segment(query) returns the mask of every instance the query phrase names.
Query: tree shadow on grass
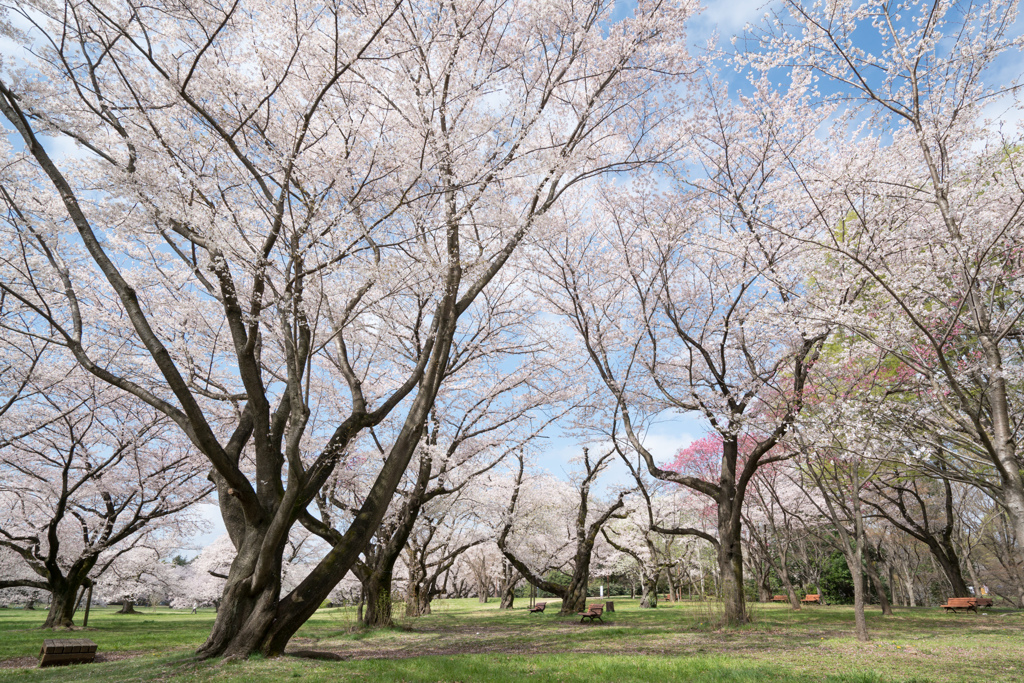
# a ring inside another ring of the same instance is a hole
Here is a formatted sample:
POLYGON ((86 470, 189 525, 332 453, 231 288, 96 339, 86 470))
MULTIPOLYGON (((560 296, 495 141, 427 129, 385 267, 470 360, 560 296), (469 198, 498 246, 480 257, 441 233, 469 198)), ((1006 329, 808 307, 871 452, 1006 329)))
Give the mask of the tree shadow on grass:
POLYGON ((636 681, 666 681, 737 682, 771 681, 775 683, 881 683, 888 680, 873 672, 848 675, 808 674, 795 673, 781 667, 745 662, 739 659, 719 656, 693 657, 660 657, 593 655, 573 655, 570 661, 563 655, 548 655, 531 657, 513 656, 464 655, 456 658, 426 657, 403 660, 381 660, 345 663, 345 673, 368 676, 381 681, 431 682, 449 680, 502 681, 527 677, 532 681, 558 681, 562 683, 592 683, 596 681, 614 681, 621 683, 636 681))

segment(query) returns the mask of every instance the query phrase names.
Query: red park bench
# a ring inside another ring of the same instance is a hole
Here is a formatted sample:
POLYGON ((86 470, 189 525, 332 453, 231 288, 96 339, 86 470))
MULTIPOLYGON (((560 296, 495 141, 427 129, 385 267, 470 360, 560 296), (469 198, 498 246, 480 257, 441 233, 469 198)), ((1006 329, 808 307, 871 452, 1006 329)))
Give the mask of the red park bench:
POLYGON ((966 597, 964 598, 949 598, 946 604, 940 606, 948 612, 956 612, 961 609, 967 611, 973 611, 977 613, 977 606, 992 606, 992 600, 987 598, 966 597))
POLYGON ((535 604, 535 606, 529 609, 529 613, 543 613, 546 607, 547 602, 539 602, 535 604))
POLYGON ((783 595, 774 595, 771 599, 772 602, 784 602, 788 601, 788 597, 783 595))
POLYGON ((593 605, 589 605, 587 611, 578 613, 581 617, 580 623, 589 618, 592 624, 595 618, 603 623, 601 616, 604 609, 602 605, 595 604, 593 605))
POLYGON ((801 601, 802 603, 815 604, 821 604, 820 594, 807 594, 801 601))

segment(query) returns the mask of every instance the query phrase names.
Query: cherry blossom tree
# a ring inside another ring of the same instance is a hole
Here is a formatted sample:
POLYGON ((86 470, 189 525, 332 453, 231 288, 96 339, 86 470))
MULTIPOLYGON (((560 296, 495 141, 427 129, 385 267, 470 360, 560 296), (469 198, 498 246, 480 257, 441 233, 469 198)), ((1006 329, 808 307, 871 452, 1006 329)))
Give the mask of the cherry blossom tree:
MULTIPOLYGON (((444 386, 436 399, 418 453, 418 466, 399 487, 395 501, 354 569, 362 582, 367 606, 364 621, 369 626, 391 626, 392 584, 396 564, 400 559, 424 509, 429 506, 433 523, 443 521, 447 498, 458 498, 482 476, 493 470, 511 451, 522 448, 558 415, 558 405, 570 392, 553 390, 558 373, 541 354, 542 343, 531 343, 522 323, 530 318, 527 306, 508 307, 503 296, 486 297, 488 316, 478 322, 477 331, 465 346, 455 345, 444 386), (488 340, 500 334, 506 341, 488 340)), ((347 501, 362 495, 349 484, 347 492, 335 486, 317 496, 321 525, 305 524, 328 542, 336 541, 354 509, 347 501)), ((387 454, 378 437, 374 439, 379 453, 366 456, 371 472, 375 458, 387 454)), ((426 578, 416 576, 414 586, 426 578)))
POLYGON ((44 627, 71 627, 81 587, 91 585, 122 554, 156 536, 168 538, 191 532, 196 522, 186 509, 210 492, 205 463, 160 414, 77 369, 68 374, 60 384, 21 402, 0 419, 0 437, 10 442, 0 452, 0 546, 16 553, 31 573, 32 579, 3 578, 0 587, 22 585, 45 589, 51 593, 50 608, 44 627), (37 425, 26 434, 22 430, 29 423, 37 425))
POLYGON ((164 556, 160 548, 139 545, 120 555, 113 561, 108 569, 97 582, 97 597, 108 603, 122 603, 118 614, 136 614, 134 606, 142 601, 150 605, 154 598, 161 599, 166 595, 174 577, 170 564, 163 561, 164 556))
POLYGON ((518 467, 504 521, 497 539, 497 546, 508 562, 534 586, 559 596, 562 600, 561 614, 573 614, 585 610, 591 566, 595 545, 602 528, 612 517, 621 517, 627 491, 622 491, 611 504, 598 504, 596 511, 590 490, 615 454, 614 448, 592 460, 588 448, 584 447, 580 463, 583 467, 575 483, 571 504, 568 508, 571 520, 567 520, 571 570, 569 583, 564 586, 548 580, 517 551, 510 539, 514 532, 517 508, 524 483, 525 458, 520 453, 517 458, 518 467))
POLYGON ((431 614, 431 599, 445 592, 450 570, 471 549, 486 542, 488 538, 473 507, 474 495, 464 496, 455 495, 453 500, 447 498, 439 499, 427 504, 408 540, 405 550, 405 563, 408 574, 406 578, 406 617, 413 617, 431 614))
POLYGON ((892 615, 891 607, 881 587, 880 578, 868 553, 869 543, 867 531, 869 509, 865 502, 868 485, 892 458, 888 443, 871 429, 871 417, 885 394, 877 389, 877 372, 865 372, 862 381, 849 381, 848 375, 819 372, 813 395, 808 398, 814 409, 802 413, 799 430, 792 434, 786 445, 799 454, 799 460, 784 472, 790 482, 803 489, 805 499, 818 513, 817 518, 806 514, 802 520, 804 529, 810 533, 821 533, 823 540, 842 552, 851 575, 854 589, 855 632, 858 640, 869 640, 865 615, 865 581, 868 577, 879 590, 879 600, 885 614, 892 615), (822 518, 829 523, 824 528, 817 522, 822 518))
POLYGON ((20 269, 0 277, 4 294, 32 318, 24 330, 70 350, 84 369, 164 413, 209 461, 225 523, 237 550, 215 624, 199 656, 277 654, 350 568, 375 532, 418 445, 464 315, 568 190, 597 175, 630 170, 662 158, 662 143, 650 134, 672 111, 658 108, 686 60, 682 32, 691 2, 640 2, 630 17, 613 23, 610 3, 431 3, 383 0, 378 3, 269 5, 253 1, 193 8, 174 3, 9 3, 4 33, 26 49, 0 73, 0 109, 22 147, 9 155, 5 229, 19 239, 4 239, 20 269), (296 522, 313 519, 308 508, 360 434, 390 419, 401 425, 378 475, 344 535, 293 591, 282 591, 282 551, 296 522), (58 157, 42 136, 76 145, 80 157, 58 157), (124 340, 119 363, 97 339, 124 340))
POLYGON ((629 188, 608 188, 584 210, 562 214, 574 230, 549 243, 540 289, 573 329, 580 352, 612 401, 608 421, 621 425, 623 443, 641 455, 651 476, 690 487, 717 504, 717 533, 703 536, 716 546, 727 622, 746 622, 741 541, 742 510, 747 488, 757 468, 783 456, 770 453, 798 417, 810 371, 830 326, 798 317, 803 289, 802 243, 775 228, 782 226, 797 234, 817 220, 813 204, 795 201, 786 161, 814 150, 813 133, 825 111, 812 109, 801 86, 781 95, 759 82, 757 94, 734 104, 722 85, 712 81, 695 92, 687 128, 677 132, 688 155, 670 192, 656 186, 657 177, 629 188), (702 416, 721 441, 720 458, 712 471, 680 473, 662 467, 643 443, 643 426, 656 416, 689 411, 702 416), (745 438, 752 444, 741 460, 740 443, 745 438))
POLYGON ((925 544, 941 568, 950 584, 953 597, 971 597, 961 567, 961 561, 954 542, 954 534, 958 517, 952 482, 948 479, 935 479, 910 473, 899 468, 884 468, 868 485, 872 495, 865 498, 865 503, 899 530, 925 544))
POLYGON ((237 553, 229 536, 226 534, 219 537, 200 551, 198 555, 185 565, 176 569, 169 591, 170 595, 170 606, 175 609, 190 608, 208 605, 217 606, 223 593, 224 584, 228 577, 231 565, 237 553))
MULTIPOLYGON (((626 452, 617 448, 618 453, 635 480, 640 495, 625 504, 625 519, 613 521, 602 530, 602 536, 614 549, 634 560, 641 585, 641 608, 656 608, 658 600, 657 587, 660 576, 664 573, 668 580, 670 594, 674 600, 678 592, 672 570, 685 558, 676 554, 688 555, 694 552, 694 542, 707 541, 714 538, 709 531, 715 524, 715 512, 702 500, 694 500, 685 489, 680 497, 679 486, 651 478, 644 472, 642 458, 633 452, 637 462, 632 461, 626 452), (696 503, 697 509, 693 509, 691 503, 696 503)), ((698 452, 707 456, 699 459, 712 468, 721 449, 714 438, 698 440, 678 453, 673 466, 683 467, 694 460, 693 453, 698 452)))
POLYGON ((751 543, 760 549, 761 553, 780 580, 785 590, 792 609, 798 610, 802 607, 790 574, 791 561, 795 560, 797 540, 803 533, 801 522, 814 513, 813 503, 804 493, 801 487, 793 483, 784 466, 772 465, 759 469, 755 475, 747 500, 744 521, 751 543))
POLYGON ((1024 488, 1017 443, 1020 426, 1019 391, 1021 296, 1019 248, 1024 228, 1020 126, 998 126, 988 118, 992 107, 1019 116, 1016 80, 993 82, 992 75, 1002 62, 1015 60, 1024 40, 1014 28, 1018 3, 998 0, 964 6, 950 2, 909 2, 898 5, 874 0, 813 5, 791 1, 783 2, 771 26, 759 35, 760 45, 748 53, 749 64, 764 71, 818 79, 825 98, 841 102, 839 121, 830 134, 832 153, 815 164, 793 163, 800 187, 822 207, 819 232, 812 242, 820 249, 818 264, 809 267, 822 290, 856 292, 856 298, 819 304, 808 298, 808 314, 840 324, 850 333, 852 353, 869 357, 877 349, 899 363, 920 402, 908 402, 903 422, 917 442, 908 451, 922 454, 915 466, 989 488, 1006 509, 1019 537, 1024 531, 1024 488))

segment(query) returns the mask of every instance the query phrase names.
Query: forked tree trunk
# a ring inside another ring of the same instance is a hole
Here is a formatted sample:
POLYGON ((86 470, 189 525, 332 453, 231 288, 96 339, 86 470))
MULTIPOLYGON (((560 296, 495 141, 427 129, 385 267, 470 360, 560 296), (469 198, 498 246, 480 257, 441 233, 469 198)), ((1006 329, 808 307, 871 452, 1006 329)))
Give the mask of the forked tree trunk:
POLYGON ((515 584, 509 583, 511 584, 506 585, 501 597, 501 601, 499 607, 501 609, 513 609, 515 596, 515 584))
POLYGON ((73 628, 73 619, 81 598, 85 593, 82 585, 89 582, 88 575, 96 563, 97 556, 87 556, 77 560, 73 565, 64 572, 54 563, 48 565, 49 575, 49 587, 51 598, 48 614, 42 628, 73 628))
POLYGON ((560 614, 566 615, 586 611, 586 603, 588 595, 589 571, 589 552, 586 563, 582 568, 578 565, 572 576, 570 583, 564 594, 560 614))
POLYGON ((283 549, 270 559, 273 565, 262 572, 264 583, 255 587, 251 585, 262 554, 261 549, 266 530, 249 527, 245 536, 237 546, 237 554, 231 565, 212 630, 206 642, 197 652, 200 659, 214 656, 245 657, 261 649, 265 636, 273 621, 280 594, 281 556, 283 549))
POLYGON ((414 572, 410 571, 406 592, 405 605, 405 617, 416 617, 421 616, 421 605, 420 594, 422 590, 422 580, 417 577, 414 572))
POLYGON ((516 585, 521 581, 522 577, 506 559, 503 563, 502 585, 501 596, 500 609, 513 609, 516 585))
MULTIPOLYGON (((297 587, 284 597, 280 595, 281 564, 287 533, 274 533, 279 542, 273 547, 263 548, 269 527, 248 525, 231 568, 211 636, 196 654, 201 659, 219 656, 247 657, 255 651, 271 657, 282 654, 292 636, 313 614, 334 588, 352 568, 380 526, 388 507, 423 432, 424 421, 437 391, 439 378, 434 378, 432 387, 422 389, 411 406, 404 425, 370 490, 345 533, 297 587)), ((448 319, 448 328, 438 333, 445 341, 433 350, 447 359, 451 336, 457 317, 442 309, 437 315, 448 319)))
POLYGON ((417 617, 427 615, 431 613, 429 591, 429 587, 424 583, 410 581, 409 587, 406 594, 406 617, 417 617))

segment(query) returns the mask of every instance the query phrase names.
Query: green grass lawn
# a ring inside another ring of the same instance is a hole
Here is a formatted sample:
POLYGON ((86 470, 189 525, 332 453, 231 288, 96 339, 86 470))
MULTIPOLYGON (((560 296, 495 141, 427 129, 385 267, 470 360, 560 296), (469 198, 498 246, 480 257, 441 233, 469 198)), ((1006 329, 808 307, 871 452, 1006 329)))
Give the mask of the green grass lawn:
POLYGON ((208 609, 193 615, 164 608, 142 609, 138 615, 117 615, 113 609, 93 609, 88 630, 56 635, 38 628, 46 613, 0 609, 0 681, 148 681, 152 680, 227 681, 502 681, 519 678, 541 681, 661 681, 666 680, 808 682, 813 681, 1024 681, 1024 614, 988 609, 982 614, 945 614, 938 608, 897 609, 895 617, 883 618, 877 609, 869 609, 868 620, 872 641, 860 644, 853 636, 853 608, 812 606, 795 613, 782 604, 752 605, 753 623, 741 628, 717 628, 719 608, 713 603, 663 603, 655 610, 640 610, 636 600, 615 599, 616 612, 606 615, 605 624, 579 624, 577 619, 558 617, 556 602, 544 614, 529 614, 524 607, 509 612, 472 600, 436 600, 433 614, 415 619, 399 618, 395 629, 368 631, 357 629, 353 608, 323 609, 293 638, 293 649, 331 651, 347 658, 340 662, 283 657, 269 660, 195 662, 192 653, 205 639, 215 615, 208 609), (103 657, 114 661, 41 670, 29 668, 45 637, 87 637, 95 641, 103 657))

